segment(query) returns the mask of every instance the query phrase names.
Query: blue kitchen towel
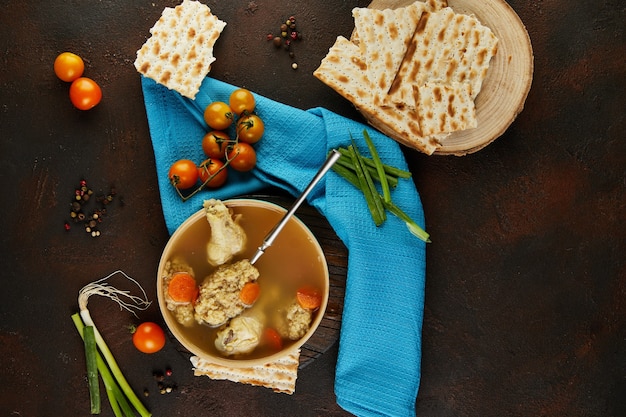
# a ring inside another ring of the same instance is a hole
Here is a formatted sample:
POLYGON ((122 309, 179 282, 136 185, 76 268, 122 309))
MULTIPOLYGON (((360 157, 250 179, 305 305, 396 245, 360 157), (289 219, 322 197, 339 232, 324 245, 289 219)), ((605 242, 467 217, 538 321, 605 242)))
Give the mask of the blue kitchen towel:
MULTIPOLYGON (((425 244, 410 233, 404 223, 391 214, 380 228, 374 225, 361 192, 331 170, 306 199, 323 214, 348 249, 348 270, 335 382, 335 392, 339 406, 358 416, 415 416, 415 403, 420 380, 421 339, 424 299, 425 269, 425 244)), ((189 100, 143 76, 142 86, 155 157, 164 216, 169 232, 173 232, 188 217, 201 208, 204 199, 212 198, 225 199, 255 192, 269 186, 278 187, 296 196, 302 192, 324 162, 330 149, 349 145, 353 136, 362 154, 370 154, 362 138, 363 129, 367 129, 384 162, 406 170, 406 162, 397 143, 369 127, 321 108, 306 110, 297 109, 255 94, 257 114, 265 121, 265 134, 257 145, 257 167, 249 173, 229 172, 229 182, 220 189, 202 192, 185 202, 181 200, 167 179, 168 168, 177 159, 185 158, 200 162, 204 159, 200 141, 207 129, 202 120, 202 109, 212 101, 228 101, 229 95, 236 87, 211 78, 205 79, 195 100, 189 100)), ((423 209, 414 182, 403 179, 392 192, 393 201, 419 224, 424 225, 423 209)))

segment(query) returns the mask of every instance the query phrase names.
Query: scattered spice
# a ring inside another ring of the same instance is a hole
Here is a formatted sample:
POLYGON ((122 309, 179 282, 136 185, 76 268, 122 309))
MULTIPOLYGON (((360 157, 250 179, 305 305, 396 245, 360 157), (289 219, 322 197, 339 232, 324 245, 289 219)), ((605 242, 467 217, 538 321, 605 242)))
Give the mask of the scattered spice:
MULTIPOLYGON (((172 392, 177 389, 176 383, 169 380, 173 374, 172 369, 168 367, 165 371, 157 370, 153 372, 153 377, 157 384, 157 388, 160 394, 168 394, 172 392)), ((147 396, 146 392, 149 392, 146 388, 143 394, 147 396)))
POLYGON ((278 49, 282 48, 284 50, 288 52, 289 56, 292 60, 292 69, 298 69, 298 64, 294 61, 295 55, 293 48, 294 41, 298 41, 302 40, 302 34, 298 29, 296 22, 296 17, 292 15, 284 21, 282 21, 279 27, 279 34, 277 35, 273 33, 268 33, 267 40, 272 42, 273 45, 278 49))
MULTIPOLYGON (((88 185, 85 179, 79 181, 78 187, 74 191, 73 198, 70 204, 70 218, 73 223, 83 223, 85 231, 93 237, 97 237, 101 236, 100 225, 103 221, 103 217, 107 214, 107 206, 112 202, 117 193, 114 187, 111 188, 108 194, 104 195, 99 195, 94 198, 94 191, 88 185), (96 207, 88 210, 88 202, 95 200, 96 207)), ((64 222, 64 229, 67 231, 71 230, 71 225, 69 221, 64 222)))

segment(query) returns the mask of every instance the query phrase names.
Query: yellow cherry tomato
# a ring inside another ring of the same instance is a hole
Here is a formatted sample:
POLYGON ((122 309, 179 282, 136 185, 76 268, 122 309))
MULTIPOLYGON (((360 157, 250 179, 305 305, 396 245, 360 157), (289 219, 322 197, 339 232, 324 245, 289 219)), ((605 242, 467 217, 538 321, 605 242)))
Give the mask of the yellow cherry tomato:
POLYGON ((209 126, 213 129, 218 130, 224 130, 228 128, 232 123, 234 118, 233 113, 229 105, 223 102, 217 101, 213 102, 207 106, 204 112, 204 119, 209 126))
POLYGON ((229 98, 229 105, 232 111, 239 116, 240 115, 248 113, 252 113, 255 107, 255 101, 254 97, 250 91, 246 89, 240 88, 232 92, 229 98))
POLYGON ((54 62, 54 71, 58 78, 67 82, 71 82, 80 77, 81 77, 84 71, 84 62, 80 56, 70 52, 63 52, 57 56, 54 62))

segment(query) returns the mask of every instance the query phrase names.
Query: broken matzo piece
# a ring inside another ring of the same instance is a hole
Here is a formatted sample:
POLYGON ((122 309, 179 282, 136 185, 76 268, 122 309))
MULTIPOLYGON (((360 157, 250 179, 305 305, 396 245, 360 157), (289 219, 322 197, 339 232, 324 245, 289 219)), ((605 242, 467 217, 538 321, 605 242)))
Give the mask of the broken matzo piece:
POLYGON ((350 101, 358 107, 358 103, 361 103, 371 97, 372 86, 367 75, 367 65, 361 54, 358 46, 342 36, 338 36, 335 42, 329 49, 328 53, 321 63, 319 67, 314 71, 313 75, 332 88, 345 98, 350 101))
POLYGON ((381 101, 387 94, 401 63, 408 45, 412 38, 417 24, 423 12, 428 11, 434 12, 446 6, 447 2, 443 0, 430 0, 426 2, 418 1, 402 8, 380 10, 369 8, 354 8, 352 11, 355 27, 354 33, 358 34, 358 43, 360 52, 367 65, 367 75, 373 87, 374 104, 379 105, 385 104, 381 101))
POLYGON ((423 135, 427 136, 473 128, 477 127, 475 105, 470 93, 470 86, 469 82, 445 84, 434 82, 427 82, 422 85, 413 87, 419 124, 423 135))
POLYGON ((258 365, 246 367, 230 367, 215 363, 205 359, 194 356, 190 358, 193 366, 195 376, 207 376, 212 379, 219 380, 227 380, 251 385, 260 386, 271 389, 275 392, 284 393, 291 395, 295 392, 295 388, 299 363, 300 350, 296 349, 273 362, 263 365, 258 365))
POLYGON ((194 99, 215 58, 213 54, 213 48, 226 24, 213 15, 209 7, 197 1, 191 0, 184 0, 181 4, 173 8, 165 8, 160 18, 150 30, 151 36, 137 52, 137 57, 134 63, 137 71, 172 90, 178 91, 183 96, 194 99))
POLYGON ((402 103, 413 107, 413 85, 421 85, 427 81, 449 84, 456 82, 469 82, 471 98, 476 99, 488 70, 491 58, 497 51, 497 39, 491 30, 480 23, 475 17, 456 13, 448 7, 434 13, 424 12, 421 16, 412 39, 389 92, 388 100, 393 103, 402 103))
POLYGON ((439 145, 439 141, 448 135, 424 137, 419 126, 415 110, 402 111, 394 107, 388 107, 374 105, 371 93, 372 87, 366 75, 367 66, 361 55, 357 45, 339 35, 319 67, 314 72, 314 76, 323 82, 352 103, 368 120, 371 124, 382 132, 397 139, 406 145, 420 150, 429 155, 433 153, 439 145))

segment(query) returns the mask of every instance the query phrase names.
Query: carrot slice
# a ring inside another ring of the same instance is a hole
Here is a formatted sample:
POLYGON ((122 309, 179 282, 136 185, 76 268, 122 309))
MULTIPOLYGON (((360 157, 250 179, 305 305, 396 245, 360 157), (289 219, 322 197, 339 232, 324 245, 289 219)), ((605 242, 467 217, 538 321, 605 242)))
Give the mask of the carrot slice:
POLYGON ((259 296, 260 292, 260 285, 256 282, 247 282, 243 287, 240 292, 239 296, 244 305, 249 306, 253 305, 259 296))
POLYGON ((262 338, 263 343, 269 346, 272 350, 276 351, 280 351, 283 347, 283 342, 282 338, 278 332, 273 328, 268 327, 264 330, 262 338))
POLYGON ((321 305, 322 300, 322 296, 318 289, 314 287, 310 286, 305 286, 298 289, 296 293, 296 297, 297 301, 302 308, 310 310, 314 310, 318 309, 321 305))
POLYGON ((190 302, 194 301, 198 294, 198 288, 194 278, 189 273, 183 272, 179 272, 174 274, 168 285, 168 294, 175 302, 190 302))

